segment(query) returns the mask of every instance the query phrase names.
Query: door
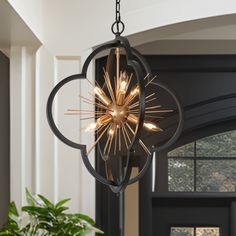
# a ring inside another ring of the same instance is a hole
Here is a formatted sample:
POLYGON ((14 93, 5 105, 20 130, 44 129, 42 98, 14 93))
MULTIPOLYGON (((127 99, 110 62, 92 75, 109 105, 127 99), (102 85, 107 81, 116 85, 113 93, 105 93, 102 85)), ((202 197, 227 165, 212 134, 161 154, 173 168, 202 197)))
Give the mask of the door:
POLYGON ((162 199, 156 197, 153 201, 153 213, 152 217, 153 229, 153 235, 174 236, 229 236, 230 218, 230 202, 223 199, 213 198, 200 198, 202 199, 194 198, 184 198, 184 196, 180 196, 176 198, 162 199))

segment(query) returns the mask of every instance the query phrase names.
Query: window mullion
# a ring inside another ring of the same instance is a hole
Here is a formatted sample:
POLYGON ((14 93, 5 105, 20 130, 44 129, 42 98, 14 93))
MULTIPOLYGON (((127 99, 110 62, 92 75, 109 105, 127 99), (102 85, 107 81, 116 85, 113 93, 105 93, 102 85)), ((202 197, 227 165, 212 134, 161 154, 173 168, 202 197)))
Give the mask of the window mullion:
POLYGON ((196 192, 197 186, 196 187, 197 183, 197 161, 196 146, 196 140, 194 143, 194 192, 196 192))

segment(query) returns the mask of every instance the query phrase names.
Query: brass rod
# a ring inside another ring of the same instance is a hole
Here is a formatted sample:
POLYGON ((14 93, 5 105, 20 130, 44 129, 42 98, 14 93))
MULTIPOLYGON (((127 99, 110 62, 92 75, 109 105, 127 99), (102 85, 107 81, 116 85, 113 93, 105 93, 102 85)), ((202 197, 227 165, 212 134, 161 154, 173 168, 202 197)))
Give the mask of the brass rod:
POLYGON ((115 101, 115 98, 112 86, 111 87, 110 77, 108 73, 108 72, 105 71, 105 68, 103 68, 104 70, 104 77, 105 83, 108 89, 110 95, 114 104, 115 101))
POLYGON ((145 81, 150 75, 150 73, 148 73, 144 78, 145 81))
POLYGON ((121 131, 119 126, 119 151, 121 151, 121 131))
POLYGON ((103 136, 105 132, 106 132, 109 127, 109 125, 105 125, 104 128, 105 128, 98 138, 97 138, 95 142, 91 147, 88 152, 88 156, 90 153, 93 149, 103 136))
POLYGON ((133 73, 131 73, 131 74, 128 81, 127 88, 127 92, 129 87, 129 86, 133 76, 133 73))
POLYGON ((88 94, 90 95, 101 102, 103 105, 103 101, 97 96, 96 96, 89 92, 88 94))
MULTIPOLYGON (((117 82, 120 82, 120 49, 118 46, 116 49, 116 76, 117 82)), ((117 90, 119 90, 119 86, 117 86, 117 90)))
POLYGON ((102 104, 94 102, 94 103, 87 101, 83 101, 83 102, 91 105, 98 106, 98 107, 103 109, 106 110, 113 111, 111 110, 107 107, 102 104))
POLYGON ((117 136, 117 129, 118 131, 117 126, 116 124, 115 137, 115 141, 114 152, 114 156, 116 154, 117 144, 117 140, 118 136, 117 138, 118 134, 117 136))
MULTIPOLYGON (((106 142, 104 150, 104 154, 106 155, 106 151, 108 147, 109 141, 110 143, 111 136, 109 136, 106 142)), ((109 124, 109 129, 111 126, 111 124, 109 124)))
POLYGON ((121 127, 123 135, 127 149, 128 149, 128 145, 125 133, 124 134, 124 129, 122 124, 122 127, 121 127))
POLYGON ((126 134, 129 141, 129 143, 131 143, 131 139, 130 138, 127 130, 125 125, 122 123, 122 124, 124 128, 124 130, 126 134))
MULTIPOLYGON (((145 114, 159 113, 166 113, 173 112, 173 110, 156 110, 154 111, 145 111, 145 114)), ((137 114, 140 113, 135 111, 133 112, 133 111, 129 113, 137 114)))
MULTIPOLYGON (((146 110, 155 109, 156 108, 160 108, 161 106, 159 104, 158 106, 148 107, 144 109, 146 110)), ((139 111, 139 109, 135 109, 137 110, 130 109, 130 111, 134 112, 135 111, 139 111)))
POLYGON ((151 83, 155 78, 156 80, 157 75, 155 76, 149 81, 148 82, 145 86, 146 88, 150 83, 151 85, 151 83))
MULTIPOLYGON (((136 107, 136 104, 139 104, 139 101, 138 101, 134 103, 131 103, 129 107, 131 108, 135 105, 136 107)), ((144 99, 147 99, 155 95, 155 93, 153 93, 149 95, 144 99)), ((147 104, 147 101, 146 102, 147 104)))
MULTIPOLYGON (((136 103, 131 106, 128 107, 131 108, 131 109, 136 107, 139 106, 139 102, 136 103)), ((150 99, 145 102, 146 104, 152 101, 157 99, 158 98, 153 98, 151 99, 150 99)))
POLYGON ((154 106, 144 108, 147 110, 158 108, 162 107, 160 106, 162 105, 158 105, 154 106))
MULTIPOLYGON (((150 156, 151 153, 147 147, 140 138, 139 141, 139 142, 142 147, 143 147, 144 151, 148 153, 150 156)), ((128 123, 126 123, 128 127, 133 134, 135 134, 135 133, 131 127, 128 123)))
POLYGON ((113 134, 110 139, 110 141, 108 151, 108 156, 110 154, 111 146, 113 142, 114 136, 113 134))
POLYGON ((84 118, 79 119, 81 120, 84 120, 95 119, 95 117, 88 117, 84 118))
MULTIPOLYGON (((64 113, 64 115, 89 115, 93 114, 91 112, 89 113, 85 113, 87 112, 83 113, 71 113, 67 112, 69 113, 64 113)), ((104 115, 107 113, 97 113, 93 115, 98 115, 96 116, 100 115, 104 115)))
POLYGON ((101 103, 98 103, 87 98, 83 96, 79 95, 80 98, 84 99, 84 100, 81 100, 85 103, 86 103, 99 106, 105 108, 103 109, 108 109, 108 107, 107 107, 101 103), (85 100, 86 100, 87 101, 83 101, 85 100))
POLYGON ((66 111, 71 112, 82 113, 80 112, 84 113, 82 112, 93 113, 99 114, 97 113, 104 114, 105 112, 98 111, 92 110, 88 110, 74 109, 69 109, 66 111))
POLYGON ((163 119, 165 117, 157 116, 145 115, 145 119, 146 117, 153 118, 158 118, 163 119))

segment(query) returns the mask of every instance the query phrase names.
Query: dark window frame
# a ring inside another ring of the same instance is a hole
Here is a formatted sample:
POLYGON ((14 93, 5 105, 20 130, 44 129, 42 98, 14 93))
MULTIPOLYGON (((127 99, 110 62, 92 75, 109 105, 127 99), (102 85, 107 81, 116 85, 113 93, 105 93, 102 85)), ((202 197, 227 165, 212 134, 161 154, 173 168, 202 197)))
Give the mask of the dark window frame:
MULTIPOLYGON (((168 157, 168 152, 169 152, 177 148, 193 142, 200 139, 221 133, 229 131, 236 130, 236 119, 232 120, 225 120, 218 123, 213 123, 204 127, 197 127, 194 129, 188 130, 188 132, 184 132, 179 140, 172 147, 167 150, 163 152, 159 153, 158 157, 156 160, 156 170, 155 185, 155 189, 152 193, 164 193, 168 194, 184 193, 179 191, 168 191, 168 159, 173 157, 168 157)), ((236 157, 196 157, 196 161, 199 160, 220 160, 221 158, 225 160, 236 160, 236 157)), ((175 157, 178 159, 187 160, 187 157, 175 157)), ((193 192, 186 192, 189 194, 200 193, 204 192, 197 192, 191 191, 193 192)), ((219 194, 228 193, 226 192, 217 192, 219 194)), ((188 160, 193 160, 193 157, 190 157, 188 160)), ((206 192, 210 194, 215 192, 206 192)))

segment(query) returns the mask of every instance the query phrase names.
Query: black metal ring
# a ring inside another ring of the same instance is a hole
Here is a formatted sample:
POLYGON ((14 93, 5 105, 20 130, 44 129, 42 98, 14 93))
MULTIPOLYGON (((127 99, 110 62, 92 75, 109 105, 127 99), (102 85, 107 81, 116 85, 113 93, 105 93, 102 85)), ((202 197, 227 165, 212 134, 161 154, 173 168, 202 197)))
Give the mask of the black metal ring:
POLYGON ((119 36, 124 32, 125 28, 125 26, 123 22, 122 21, 118 21, 117 23, 117 21, 113 23, 111 27, 111 30, 114 35, 119 36), (116 25, 116 30, 115 28, 116 25), (121 29, 120 27, 121 25, 121 29))
MULTIPOLYGON (((173 136, 165 143, 161 146, 159 147, 152 147, 151 151, 151 155, 148 155, 144 166, 137 176, 129 180, 129 185, 134 183, 140 180, 144 175, 150 166, 153 158, 153 152, 158 152, 168 148, 169 147, 175 143, 181 134, 183 127, 184 119, 183 108, 179 100, 175 94, 172 90, 162 83, 158 82, 154 83, 163 89, 172 96, 177 106, 179 114, 179 120, 177 128, 173 136)), ((144 71, 145 69, 146 74, 150 74, 151 76, 151 69, 145 58, 139 53, 136 49, 132 48, 132 52, 134 56, 138 58, 142 64, 144 71)))

